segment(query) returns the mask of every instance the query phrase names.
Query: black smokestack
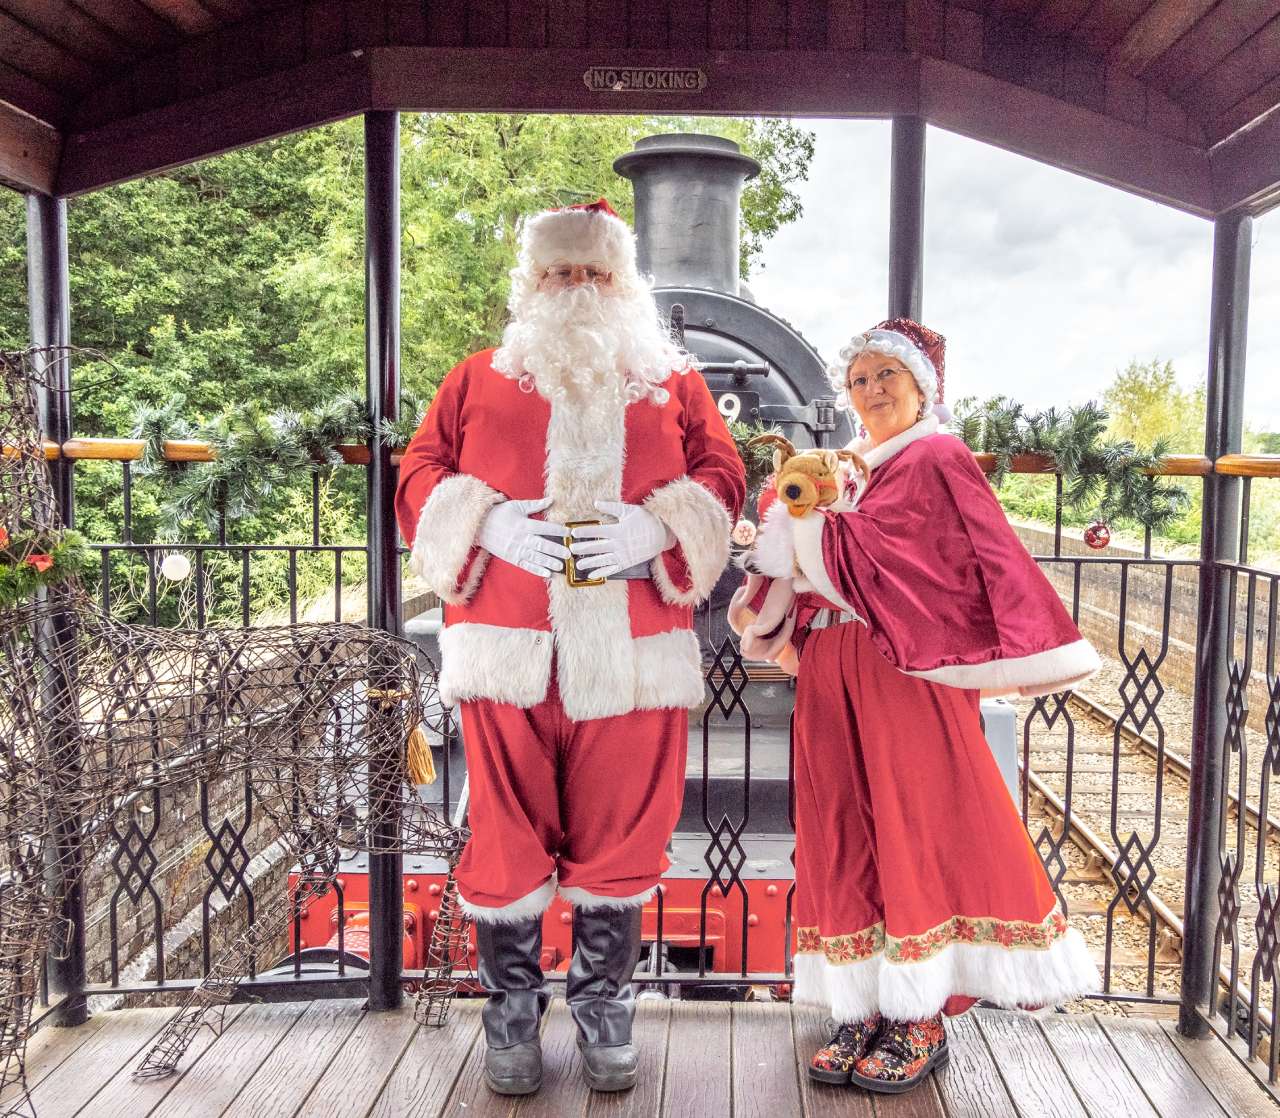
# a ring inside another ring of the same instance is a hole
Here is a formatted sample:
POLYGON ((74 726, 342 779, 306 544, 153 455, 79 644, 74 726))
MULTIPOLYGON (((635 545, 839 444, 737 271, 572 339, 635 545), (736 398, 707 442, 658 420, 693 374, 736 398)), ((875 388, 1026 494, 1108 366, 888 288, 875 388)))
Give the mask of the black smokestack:
POLYGON ((614 171, 633 182, 639 270, 653 276, 658 287, 695 287, 739 295, 739 227, 741 191, 745 182, 759 173, 760 163, 741 153, 738 144, 725 138, 698 134, 653 135, 637 141, 634 150, 614 161, 614 171))

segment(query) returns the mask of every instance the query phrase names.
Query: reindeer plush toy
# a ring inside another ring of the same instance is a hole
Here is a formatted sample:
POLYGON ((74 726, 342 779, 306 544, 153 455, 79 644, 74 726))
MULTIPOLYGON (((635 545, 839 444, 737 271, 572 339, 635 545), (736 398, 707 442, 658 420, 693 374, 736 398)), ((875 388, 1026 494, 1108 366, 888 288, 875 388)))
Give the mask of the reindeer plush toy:
POLYGON ((781 434, 767 433, 751 439, 747 446, 774 445, 775 486, 778 495, 793 517, 800 518, 814 508, 828 507, 844 496, 848 479, 841 477, 841 463, 850 463, 866 482, 870 480, 870 471, 864 459, 854 451, 817 448, 797 452, 793 445, 781 434))

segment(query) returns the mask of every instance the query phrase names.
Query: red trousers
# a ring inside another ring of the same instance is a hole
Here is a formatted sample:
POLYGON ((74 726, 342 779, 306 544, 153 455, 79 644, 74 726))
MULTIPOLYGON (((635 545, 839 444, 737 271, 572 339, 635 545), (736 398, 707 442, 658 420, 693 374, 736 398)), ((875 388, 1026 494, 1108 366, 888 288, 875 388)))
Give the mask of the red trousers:
POLYGON ((469 821, 472 832, 456 873, 460 896, 473 916, 501 918, 503 914, 475 910, 514 908, 512 915, 536 914, 550 903, 554 875, 563 894, 576 903, 639 898, 653 889, 669 865, 665 851, 681 809, 684 788, 688 712, 683 707, 640 710, 619 716, 575 722, 564 715, 553 674, 546 699, 529 709, 483 700, 461 703, 461 723, 469 777, 469 821))
POLYGON ((978 693, 921 680, 895 669, 874 646, 863 624, 852 622, 810 632, 802 648, 797 686, 795 720, 797 999, 822 1004, 839 1020, 855 1020, 880 1011, 895 1019, 916 1019, 964 1009, 977 997, 1013 1008, 1051 1005, 1096 988, 1097 974, 1082 937, 1068 924, 981 730, 978 693))

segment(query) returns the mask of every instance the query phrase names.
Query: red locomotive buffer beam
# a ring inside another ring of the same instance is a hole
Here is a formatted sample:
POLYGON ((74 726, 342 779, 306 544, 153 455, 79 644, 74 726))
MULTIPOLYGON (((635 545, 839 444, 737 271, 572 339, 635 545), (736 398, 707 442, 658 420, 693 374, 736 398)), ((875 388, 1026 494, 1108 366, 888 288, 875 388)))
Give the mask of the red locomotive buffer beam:
MULTIPOLYGON (((672 867, 661 885, 662 975, 674 983, 695 978, 699 972, 735 976, 745 969, 748 973, 782 975, 794 943, 788 932, 788 895, 791 888, 790 836, 744 836, 743 883, 731 885, 727 896, 707 880, 706 835, 677 835, 673 845, 672 867)), ((431 859, 405 857, 403 967, 406 972, 422 971, 446 876, 444 864, 431 859)), ((342 948, 348 974, 357 974, 368 965, 368 878, 363 854, 344 860, 339 876, 344 925, 342 948)), ((338 890, 307 903, 301 917, 301 956, 306 973, 313 975, 326 969, 336 973, 339 955, 338 890)), ((566 971, 572 950, 571 906, 557 897, 544 917, 543 972, 566 971)), ((646 957, 637 973, 638 979, 655 971, 653 948, 659 932, 659 900, 657 896, 645 906, 642 928, 646 957)), ((468 950, 469 965, 475 966, 474 935, 468 950)), ((294 966, 292 954, 278 965, 294 966)))

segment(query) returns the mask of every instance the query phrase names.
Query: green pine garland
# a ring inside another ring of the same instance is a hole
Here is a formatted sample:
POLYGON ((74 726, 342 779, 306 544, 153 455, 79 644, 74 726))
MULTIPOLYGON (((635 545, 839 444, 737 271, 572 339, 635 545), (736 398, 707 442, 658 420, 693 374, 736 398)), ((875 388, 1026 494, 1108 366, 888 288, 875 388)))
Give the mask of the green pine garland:
MULTIPOLYGON (((345 393, 312 410, 266 413, 254 407, 231 410, 196 428, 180 415, 186 402, 179 396, 163 405, 137 409, 132 435, 145 441, 141 472, 171 474, 162 509, 163 524, 171 532, 190 519, 215 530, 221 508, 231 520, 253 516, 264 498, 300 472, 314 472, 342 462, 335 445, 368 442, 372 429, 364 400, 354 393, 345 393), (164 460, 163 445, 166 440, 194 438, 210 443, 216 460, 183 466, 164 460)), ((1129 519, 1158 532, 1186 508, 1187 494, 1169 481, 1143 472, 1159 466, 1169 451, 1163 439, 1145 451, 1128 442, 1103 440, 1108 418, 1104 409, 1092 402, 1076 408, 1031 413, 1004 396, 980 402, 971 397, 958 401, 950 428, 974 451, 993 454, 997 464, 991 480, 998 487, 1004 480, 1017 453, 1043 454, 1063 480, 1063 507, 1073 511, 1094 508, 1101 520, 1129 519)), ((747 447, 748 441, 772 428, 735 422, 729 427, 747 471, 748 493, 757 494, 772 471, 772 447, 747 447)), ((426 412, 426 401, 407 393, 402 397, 399 420, 383 422, 378 433, 393 446, 406 446, 426 412)))
POLYGON ((309 411, 279 410, 269 414, 256 407, 230 409, 197 428, 180 416, 186 402, 179 396, 158 407, 143 406, 135 414, 132 435, 145 441, 140 473, 170 475, 161 509, 162 529, 168 534, 176 534, 181 523, 197 521, 214 531, 222 511, 231 520, 253 516, 265 498, 300 472, 315 472, 343 462, 337 444, 368 442, 371 426, 365 402, 357 393, 347 392, 309 411), (215 460, 185 466, 167 461, 162 454, 165 441, 197 438, 211 444, 215 460))
POLYGON ((980 403, 972 396, 957 402, 949 429, 976 453, 991 453, 997 459, 991 482, 998 487, 1010 471, 1013 456, 1025 453, 1043 455, 1063 481, 1063 508, 1073 511, 1094 509, 1100 520, 1129 519, 1157 533, 1168 526, 1188 506, 1189 494, 1168 480, 1145 472, 1159 467, 1169 453, 1167 441, 1159 438, 1148 451, 1137 447, 1130 441, 1103 440, 1108 420, 1106 410, 1093 402, 1063 411, 1053 408, 1032 414, 1007 397, 994 397, 980 403))

